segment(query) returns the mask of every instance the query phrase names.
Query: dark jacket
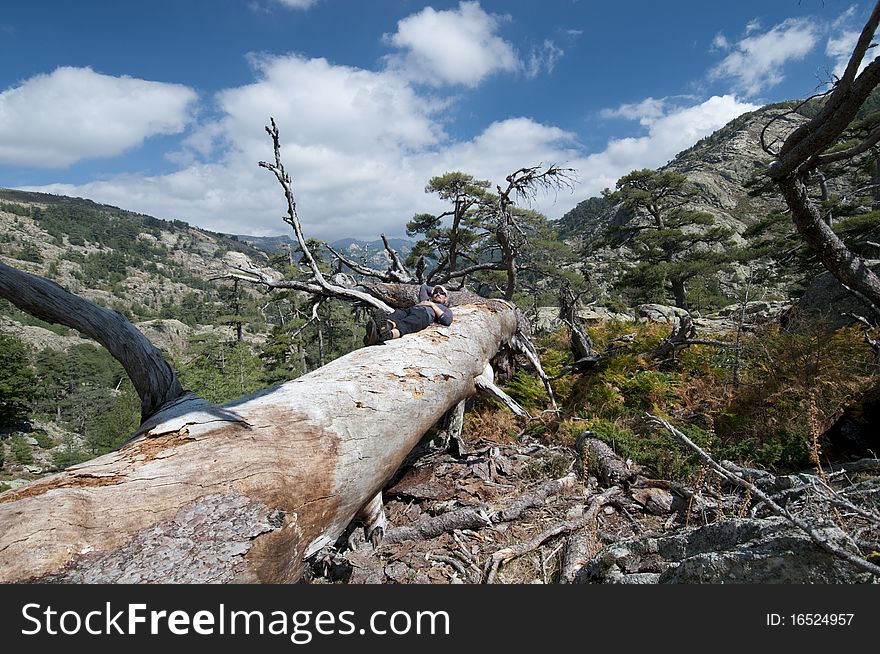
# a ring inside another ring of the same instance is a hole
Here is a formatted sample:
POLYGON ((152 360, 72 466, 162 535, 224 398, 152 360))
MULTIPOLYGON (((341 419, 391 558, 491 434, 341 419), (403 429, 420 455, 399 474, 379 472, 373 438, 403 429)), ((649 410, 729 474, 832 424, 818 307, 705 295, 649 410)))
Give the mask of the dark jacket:
MULTIPOLYGON (((441 316, 437 317, 431 307, 425 306, 420 307, 431 313, 431 322, 437 322, 445 326, 451 325, 453 318, 452 311, 448 306, 435 302, 434 304, 440 308, 442 312, 441 316)), ((420 286, 419 293, 419 302, 431 299, 430 294, 431 287, 424 283, 420 286)))

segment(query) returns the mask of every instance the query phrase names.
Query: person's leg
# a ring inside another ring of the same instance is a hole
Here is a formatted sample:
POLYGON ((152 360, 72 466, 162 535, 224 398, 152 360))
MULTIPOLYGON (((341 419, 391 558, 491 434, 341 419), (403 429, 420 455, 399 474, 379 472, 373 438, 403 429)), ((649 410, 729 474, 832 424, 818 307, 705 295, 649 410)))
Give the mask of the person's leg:
POLYGON ((395 326, 391 331, 398 333, 392 338, 398 338, 403 335, 414 333, 426 328, 431 322, 430 317, 427 312, 417 307, 413 307, 406 309, 398 309, 388 318, 394 322, 395 326))
POLYGON ((383 332, 383 336, 382 340, 389 340, 399 338, 402 334, 401 330, 399 329, 398 324, 407 321, 408 309, 396 309, 390 314, 388 314, 386 328, 383 332))
POLYGON ((431 316, 421 308, 410 307, 395 310, 388 314, 377 309, 372 310, 372 318, 368 321, 367 332, 364 338, 364 345, 372 345, 399 338, 404 335, 419 331, 431 324, 431 316))
POLYGON ((389 320, 390 314, 375 307, 368 310, 371 317, 367 320, 366 327, 366 332, 362 342, 367 346, 379 344, 393 337, 392 331, 393 323, 389 320))

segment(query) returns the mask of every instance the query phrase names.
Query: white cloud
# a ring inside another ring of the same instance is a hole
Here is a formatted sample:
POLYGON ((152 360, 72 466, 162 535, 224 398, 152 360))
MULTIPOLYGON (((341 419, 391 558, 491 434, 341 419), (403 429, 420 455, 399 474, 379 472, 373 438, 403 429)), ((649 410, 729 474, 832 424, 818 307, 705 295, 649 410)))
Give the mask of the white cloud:
POLYGON ((432 150, 448 138, 432 115, 444 106, 420 96, 398 76, 331 64, 325 60, 291 57, 253 57, 257 80, 252 84, 223 91, 215 97, 220 118, 199 128, 186 139, 185 148, 174 156, 181 168, 173 174, 148 177, 124 176, 79 186, 52 185, 41 190, 83 196, 165 218, 179 218, 216 231, 256 234, 276 234, 288 231, 280 218, 286 206, 281 188, 271 174, 257 165, 260 160, 272 160, 272 142, 263 128, 273 116, 279 126, 284 164, 293 180, 300 215, 307 233, 319 238, 335 238, 345 235, 376 236, 381 232, 398 233, 423 203, 423 189, 427 178, 416 157, 432 150))
POLYGON ((47 75, 39 75, 0 93, 0 163, 48 168, 65 167, 84 159, 114 156, 141 144, 150 136, 181 133, 191 119, 192 106, 197 97, 193 90, 181 85, 104 75, 87 68, 62 67, 47 75))
POLYGON ((749 22, 746 27, 745 32, 747 36, 761 29, 761 24, 760 20, 756 18, 749 22))
POLYGON ((552 73, 558 60, 564 55, 564 51, 555 44, 552 40, 545 39, 541 48, 533 48, 526 69, 526 76, 530 78, 537 77, 543 70, 548 73, 552 73))
POLYGON ((603 109, 600 114, 604 118, 621 118, 639 121, 642 125, 649 126, 658 119, 664 116, 667 112, 668 103, 666 99, 657 99, 650 97, 636 103, 624 104, 614 109, 603 109))
POLYGON ((818 27, 807 19, 788 19, 766 32, 759 34, 755 33, 758 27, 754 22, 749 24, 747 31, 749 35, 732 45, 732 50, 723 61, 711 70, 709 75, 710 79, 732 79, 737 90, 748 96, 754 96, 780 83, 783 78, 783 67, 789 61, 802 59, 815 45, 818 39, 818 27))
POLYGON ((496 184, 502 184, 506 176, 522 166, 558 164, 562 165, 579 157, 580 151, 574 134, 554 126, 544 125, 524 116, 494 122, 472 140, 451 144, 443 151, 432 157, 428 167, 433 166, 432 176, 451 169, 462 170, 482 179, 487 179, 496 184))
MULTIPOLYGON (((218 100, 225 117, 208 128, 210 138, 224 135, 225 153, 217 163, 192 163, 172 174, 152 177, 126 176, 78 186, 56 185, 33 189, 84 197, 165 218, 178 218, 218 232, 259 235, 289 233, 281 218, 286 207, 281 189, 271 174, 257 166, 257 161, 272 158, 271 142, 256 117, 274 115, 281 131, 282 157, 292 180, 299 214, 307 235, 330 240, 342 237, 376 238, 381 232, 391 236, 403 235, 405 223, 416 213, 442 211, 440 200, 423 192, 427 179, 451 170, 461 170, 498 185, 519 166, 556 164, 576 169, 578 181, 574 191, 536 197, 534 208, 557 219, 583 199, 598 194, 633 169, 665 165, 676 154, 744 112, 757 108, 729 96, 715 97, 695 106, 622 112, 648 127, 643 137, 610 140, 603 152, 588 155, 570 132, 523 117, 494 122, 472 140, 449 142, 409 88, 385 74, 333 66, 324 61, 289 58, 262 61, 262 79, 254 84, 225 92, 218 100), (329 113, 302 106, 305 100, 335 86, 338 98, 347 98, 348 106, 329 113), (370 93, 381 84, 389 94, 383 98, 370 93), (384 110, 390 118, 384 128, 378 124, 384 110), (287 104, 279 99, 289 92, 295 95, 287 104), (365 105, 351 106, 356 98, 365 105), (407 121, 412 127, 394 126, 407 121)), ((629 107, 656 108, 661 101, 650 99, 629 107)))
POLYGON ((619 178, 633 170, 647 167, 656 168, 666 164, 677 154, 723 126, 741 114, 758 109, 757 105, 740 102, 734 95, 712 96, 702 103, 688 107, 669 109, 665 101, 652 98, 611 111, 620 116, 630 116, 649 128, 648 134, 640 137, 623 138, 610 141, 603 152, 586 157, 582 164, 583 191, 590 195, 597 195, 605 188, 612 188, 619 178))
POLYGON ((297 9, 307 9, 316 4, 319 0, 274 0, 278 3, 290 8, 297 9))
POLYGON ((730 49, 730 44, 726 36, 719 32, 714 38, 712 42, 712 50, 717 50, 726 51, 730 49))
POLYGON ((389 69, 397 71, 412 80, 438 86, 446 84, 474 87, 489 75, 499 71, 518 71, 522 66, 512 45, 495 34, 503 18, 485 12, 478 2, 460 2, 457 10, 438 11, 430 7, 398 21, 396 33, 384 35, 386 41, 402 51, 386 58, 389 69))

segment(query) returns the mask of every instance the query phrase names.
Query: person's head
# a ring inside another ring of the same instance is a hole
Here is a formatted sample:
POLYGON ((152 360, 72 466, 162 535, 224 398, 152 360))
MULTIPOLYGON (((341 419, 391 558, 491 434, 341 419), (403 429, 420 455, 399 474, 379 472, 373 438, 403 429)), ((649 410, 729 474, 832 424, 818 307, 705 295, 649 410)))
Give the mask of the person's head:
POLYGON ((446 305, 448 304, 448 293, 444 286, 440 285, 435 285, 431 292, 431 299, 433 302, 440 303, 446 305))

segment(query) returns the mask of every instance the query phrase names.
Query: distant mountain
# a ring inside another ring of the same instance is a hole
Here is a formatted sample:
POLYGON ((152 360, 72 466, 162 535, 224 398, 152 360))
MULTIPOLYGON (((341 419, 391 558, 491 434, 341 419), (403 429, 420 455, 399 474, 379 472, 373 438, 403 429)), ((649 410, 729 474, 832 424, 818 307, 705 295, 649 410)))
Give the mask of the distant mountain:
MULTIPOLYGON (((388 267, 389 259, 383 243, 381 239, 366 241, 350 238, 341 238, 328 243, 332 248, 352 260, 378 270, 384 270, 388 267)), ((235 235, 230 237, 244 243, 250 245, 271 255, 280 252, 285 246, 295 246, 295 239, 290 236, 279 236, 263 237, 244 235, 235 235)), ((403 238, 388 238, 389 246, 396 251, 401 260, 405 260, 415 245, 415 241, 403 238)))
MULTIPOLYGON (((329 243, 333 248, 350 259, 364 264, 374 269, 383 270, 388 268, 390 261, 389 256, 381 239, 370 241, 363 241, 355 239, 345 238, 329 243)), ((404 262, 415 245, 415 241, 399 238, 388 238, 388 244, 397 254, 404 262)))

